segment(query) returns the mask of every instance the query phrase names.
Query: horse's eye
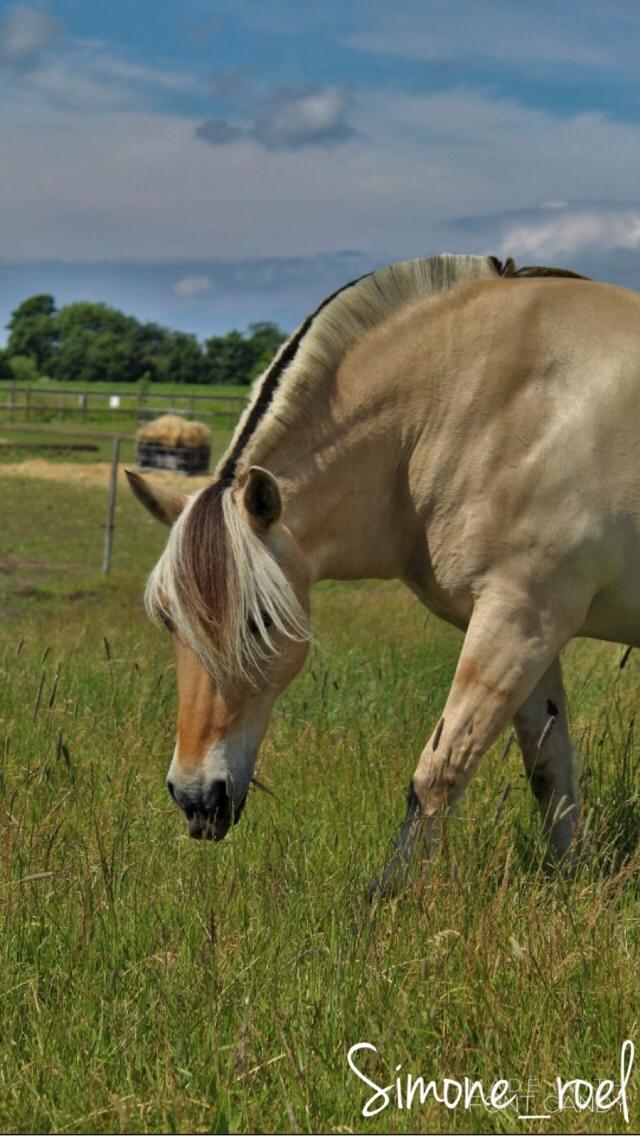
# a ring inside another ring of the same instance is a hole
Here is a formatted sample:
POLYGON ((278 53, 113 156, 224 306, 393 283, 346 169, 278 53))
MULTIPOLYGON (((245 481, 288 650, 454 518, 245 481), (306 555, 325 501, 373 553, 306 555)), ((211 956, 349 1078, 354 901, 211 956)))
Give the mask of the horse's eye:
POLYGON ((161 621, 166 629, 171 633, 173 633, 174 627, 172 621, 166 612, 162 611, 160 614, 161 621))
MULTIPOLYGON (((260 613, 264 629, 269 629, 274 622, 267 612, 263 611, 260 613)), ((254 635, 258 634, 260 629, 257 623, 251 615, 248 620, 248 627, 250 632, 254 635)))

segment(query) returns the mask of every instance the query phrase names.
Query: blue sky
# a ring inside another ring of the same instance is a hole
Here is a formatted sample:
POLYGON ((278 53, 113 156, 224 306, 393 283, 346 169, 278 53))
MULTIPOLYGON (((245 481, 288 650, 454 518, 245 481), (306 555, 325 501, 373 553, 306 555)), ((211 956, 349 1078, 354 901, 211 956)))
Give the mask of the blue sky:
POLYGON ((53 0, 46 4, 0 2, 0 217, 0 325, 20 300, 35 291, 52 291, 60 304, 76 298, 103 299, 135 314, 205 336, 259 319, 275 319, 289 330, 332 288, 382 262, 445 251, 511 254, 521 263, 556 263, 635 288, 640 287, 640 4, 632 0, 374 0, 308 5, 285 0, 210 2, 206 0, 53 0))

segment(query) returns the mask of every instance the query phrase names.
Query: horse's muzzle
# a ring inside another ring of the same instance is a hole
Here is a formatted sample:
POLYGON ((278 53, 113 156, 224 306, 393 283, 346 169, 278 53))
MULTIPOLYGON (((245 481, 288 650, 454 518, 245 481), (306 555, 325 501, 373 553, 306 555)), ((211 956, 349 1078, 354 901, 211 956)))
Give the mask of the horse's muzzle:
POLYGON ((196 839, 219 841, 225 837, 230 827, 238 822, 246 802, 246 795, 239 804, 235 805, 228 791, 228 787, 225 781, 217 780, 206 786, 202 786, 195 790, 184 790, 177 787, 168 779, 167 784, 170 795, 183 812, 187 820, 189 835, 196 839))

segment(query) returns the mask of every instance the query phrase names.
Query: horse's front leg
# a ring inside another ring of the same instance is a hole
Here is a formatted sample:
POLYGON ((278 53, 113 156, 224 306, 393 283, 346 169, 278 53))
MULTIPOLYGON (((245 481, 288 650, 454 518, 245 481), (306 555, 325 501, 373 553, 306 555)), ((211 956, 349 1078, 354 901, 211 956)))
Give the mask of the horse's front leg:
POLYGON ((463 646, 451 689, 441 718, 423 750, 410 786, 407 813, 397 838, 396 848, 379 881, 375 881, 373 889, 393 894, 404 883, 417 851, 427 860, 445 815, 462 793, 480 759, 539 682, 560 650, 581 624, 573 605, 558 604, 563 616, 557 616, 545 609, 528 594, 506 598, 497 588, 491 597, 481 597, 476 603, 463 646))

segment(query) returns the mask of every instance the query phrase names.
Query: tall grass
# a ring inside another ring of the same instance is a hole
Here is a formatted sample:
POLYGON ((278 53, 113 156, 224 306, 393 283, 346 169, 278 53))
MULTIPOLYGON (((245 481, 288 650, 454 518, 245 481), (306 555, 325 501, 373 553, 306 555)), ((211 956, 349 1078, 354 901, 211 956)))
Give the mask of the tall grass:
MULTIPOLYGON (((82 505, 91 516, 98 492, 44 485, 4 482, 7 511, 21 510, 22 554, 47 560, 50 585, 44 598, 14 597, 7 609, 0 650, 0 782, 1 828, 0 1128, 27 1132, 263 1131, 500 1132, 617 1132, 623 1120, 618 1110, 598 1115, 569 1108, 549 1122, 520 1121, 517 1114, 543 1112, 555 1077, 617 1078, 620 1043, 638 1034, 638 745, 632 705, 640 667, 633 655, 621 672, 619 648, 579 643, 567 651, 566 668, 593 854, 574 880, 544 877, 537 816, 513 746, 505 758, 503 738, 481 768, 447 833, 427 880, 394 902, 369 907, 366 884, 382 865, 416 758, 445 698, 460 640, 394 584, 320 587, 313 608, 319 642, 304 673, 278 704, 258 772, 276 796, 255 792, 231 837, 218 847, 189 840, 162 783, 174 739, 175 694, 169 643, 144 623, 138 594, 163 535, 141 521, 132 502, 121 500, 115 576, 106 584, 91 576, 91 596, 70 603, 55 565, 55 532, 43 533, 47 518, 58 514, 59 564, 74 560, 72 520, 82 505), (371 1121, 361 1115, 369 1091, 347 1067, 348 1048, 366 1040, 378 1049, 358 1058, 372 1079, 384 1086, 401 1070, 436 1077, 508 1078, 529 1088, 510 1112, 449 1111, 432 1100, 409 1111, 391 1105, 371 1121)), ((630 1087, 631 1131, 640 1119, 636 1081, 630 1087)))

